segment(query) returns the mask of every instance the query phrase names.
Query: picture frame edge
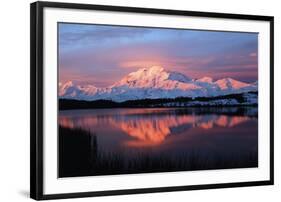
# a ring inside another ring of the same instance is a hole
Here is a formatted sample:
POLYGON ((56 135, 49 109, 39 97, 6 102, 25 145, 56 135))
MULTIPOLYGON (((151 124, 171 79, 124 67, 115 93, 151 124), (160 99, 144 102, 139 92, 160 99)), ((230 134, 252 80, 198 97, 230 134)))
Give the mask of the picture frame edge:
POLYGON ((43 8, 38 1, 30 4, 30 197, 37 200, 43 199, 43 8))

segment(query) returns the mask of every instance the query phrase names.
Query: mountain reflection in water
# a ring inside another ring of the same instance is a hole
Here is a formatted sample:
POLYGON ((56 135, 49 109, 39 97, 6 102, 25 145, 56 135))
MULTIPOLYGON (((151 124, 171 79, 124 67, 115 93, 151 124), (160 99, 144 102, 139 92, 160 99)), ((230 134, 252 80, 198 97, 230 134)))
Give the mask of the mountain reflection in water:
MULTIPOLYGON (((119 154, 129 161, 137 156, 145 154, 151 157, 155 157, 162 156, 172 158, 188 153, 195 152, 199 157, 203 156, 209 158, 208 154, 216 155, 220 158, 232 158, 237 155, 254 154, 255 159, 253 165, 257 165, 257 121, 258 119, 257 108, 253 107, 246 108, 236 107, 231 108, 191 108, 185 109, 161 108, 157 109, 153 108, 135 109, 104 109, 82 110, 75 110, 61 111, 59 114, 59 125, 64 128, 73 129, 81 129, 89 132, 96 137, 97 147, 100 153, 109 154, 119 154)), ((103 174, 126 173, 128 171, 111 171, 103 174)), ((238 167, 252 167, 246 163, 245 166, 242 165, 238 167)), ((227 165, 223 166, 218 166, 218 168, 228 168, 227 165)), ((87 175, 95 175, 95 173, 85 174, 87 175)), ((170 171, 169 169, 165 169, 162 171, 170 171)), ((135 172, 140 172, 143 170, 138 170, 135 172)), ((207 165, 206 169, 210 169, 207 165)), ((228 166, 230 168, 236 166, 228 166)), ((217 168, 215 166, 210 168, 217 168)))

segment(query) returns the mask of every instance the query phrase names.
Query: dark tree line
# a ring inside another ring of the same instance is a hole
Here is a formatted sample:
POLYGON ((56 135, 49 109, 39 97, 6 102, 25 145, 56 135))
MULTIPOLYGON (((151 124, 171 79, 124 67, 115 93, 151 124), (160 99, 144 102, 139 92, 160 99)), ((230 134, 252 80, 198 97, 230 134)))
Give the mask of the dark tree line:
MULTIPOLYGON (((167 107, 167 104, 173 104, 170 106, 184 106, 181 104, 187 104, 191 102, 198 101, 206 102, 211 101, 225 99, 234 99, 239 103, 241 103, 245 102, 245 98, 243 93, 239 94, 233 94, 220 96, 208 97, 198 97, 194 98, 188 97, 166 98, 160 99, 150 99, 130 100, 122 102, 117 102, 110 100, 98 100, 90 101, 70 99, 59 99, 59 110, 75 109, 79 109, 102 108, 119 108, 142 107, 167 107)), ((256 92, 250 92, 248 93, 255 94, 259 94, 256 92)))

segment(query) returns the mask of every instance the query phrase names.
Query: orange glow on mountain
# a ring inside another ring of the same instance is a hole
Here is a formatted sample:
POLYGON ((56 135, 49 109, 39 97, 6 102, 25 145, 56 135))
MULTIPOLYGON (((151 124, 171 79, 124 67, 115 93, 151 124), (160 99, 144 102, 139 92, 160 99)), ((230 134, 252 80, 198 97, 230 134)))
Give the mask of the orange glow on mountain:
POLYGON ((155 125, 154 122, 146 121, 140 121, 136 126, 135 123, 125 123, 125 122, 120 125, 120 128, 136 140, 126 142, 127 145, 133 145, 135 146, 140 145, 135 143, 139 142, 141 146, 150 145, 156 145, 162 143, 165 139, 170 133, 170 127, 166 126, 164 122, 159 122, 155 125))
POLYGON ((236 116, 231 119, 230 120, 228 125, 230 126, 228 127, 232 127, 236 125, 240 124, 249 120, 251 119, 248 117, 236 116))

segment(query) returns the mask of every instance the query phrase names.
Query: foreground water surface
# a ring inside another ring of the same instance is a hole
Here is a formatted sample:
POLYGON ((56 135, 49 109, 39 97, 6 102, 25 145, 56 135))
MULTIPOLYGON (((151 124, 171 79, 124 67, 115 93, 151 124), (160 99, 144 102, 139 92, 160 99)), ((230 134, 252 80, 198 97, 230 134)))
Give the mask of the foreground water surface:
POLYGON ((59 111, 59 177, 65 177, 136 173, 180 171, 237 168, 258 167, 258 113, 256 107, 245 107, 209 108, 138 108, 75 110, 59 111))

